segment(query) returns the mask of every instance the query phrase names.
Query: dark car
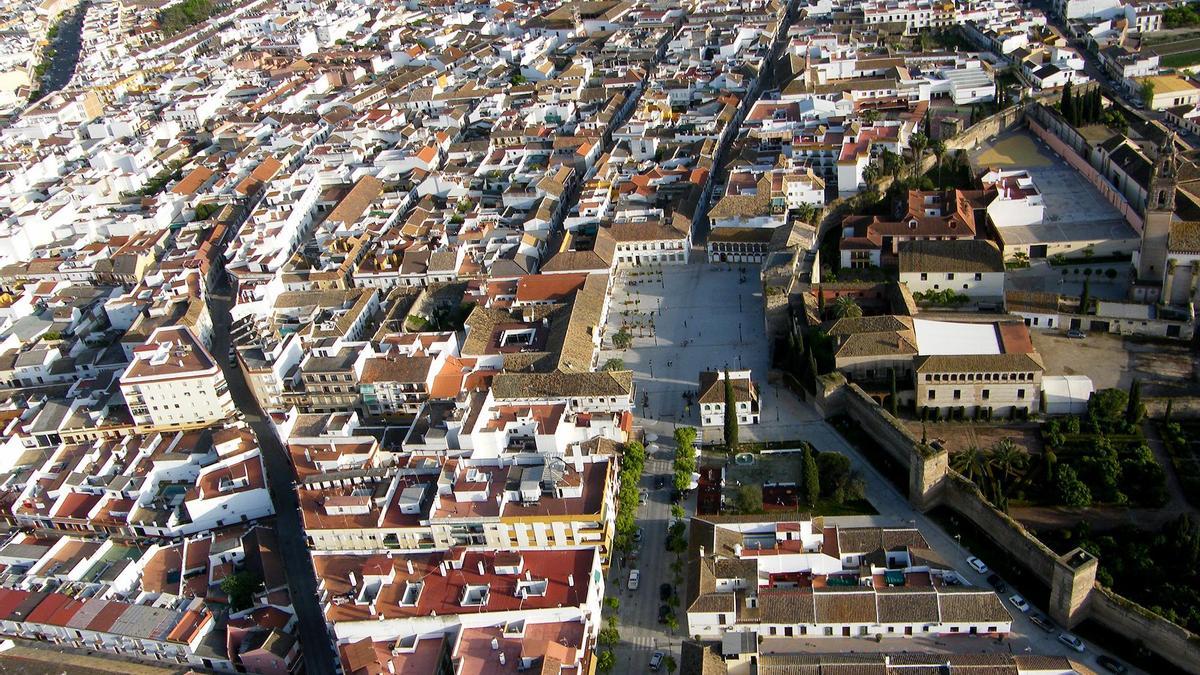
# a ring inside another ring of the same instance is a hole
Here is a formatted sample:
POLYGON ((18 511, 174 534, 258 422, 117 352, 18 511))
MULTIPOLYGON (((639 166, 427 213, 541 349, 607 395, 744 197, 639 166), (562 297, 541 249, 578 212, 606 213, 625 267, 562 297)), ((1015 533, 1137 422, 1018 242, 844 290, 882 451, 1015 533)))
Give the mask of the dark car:
POLYGON ((660 475, 655 478, 655 489, 663 489, 666 485, 666 477, 660 475))
POLYGON ((1054 624, 1044 616, 1040 614, 1035 613, 1030 615, 1030 620, 1041 629, 1050 634, 1056 630, 1054 624))
POLYGON ((664 583, 660 585, 660 601, 666 602, 670 598, 674 591, 673 586, 668 583, 664 583))
POLYGON ((1007 592, 1007 587, 1003 580, 998 575, 994 573, 988 576, 987 581, 997 592, 1002 594, 1007 592))
POLYGON ((1109 672, 1119 675, 1123 675, 1128 672, 1128 668, 1123 664, 1114 658, 1107 655, 1101 655, 1097 657, 1097 663, 1103 668, 1109 672))
POLYGON ((664 604, 660 606, 659 612, 658 621, 661 625, 667 623, 668 618, 671 614, 672 611, 670 605, 664 604))
POLYGON ((670 496, 670 500, 672 504, 679 503, 684 498, 684 493, 676 489, 673 489, 670 496))

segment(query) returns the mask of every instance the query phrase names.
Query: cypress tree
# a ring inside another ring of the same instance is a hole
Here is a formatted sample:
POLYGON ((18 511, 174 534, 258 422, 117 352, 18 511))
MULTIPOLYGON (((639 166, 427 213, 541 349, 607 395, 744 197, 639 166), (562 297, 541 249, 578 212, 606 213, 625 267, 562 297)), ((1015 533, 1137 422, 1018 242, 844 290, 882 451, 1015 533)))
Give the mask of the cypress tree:
POLYGON ((800 491, 802 496, 810 507, 815 506, 819 499, 820 493, 820 487, 818 467, 810 445, 804 445, 800 491))
POLYGON ((734 389, 728 369, 725 369, 725 405, 724 438, 727 451, 733 453, 737 451, 738 445, 738 424, 734 389))
POLYGON ((1082 291, 1079 302, 1079 313, 1083 315, 1087 315, 1090 302, 1090 298, 1089 279, 1085 278, 1082 291))
POLYGON ((809 387, 814 394, 816 394, 818 387, 818 382, 819 372, 815 357, 811 349, 808 352, 807 364, 809 387))
POLYGON ((1069 81, 1063 86, 1060 102, 1060 110, 1069 123, 1071 122, 1070 113, 1072 109, 1072 89, 1071 82, 1069 81))
POLYGON ((1132 425, 1137 424, 1141 418, 1141 411, 1142 405, 1140 399, 1140 391, 1141 389, 1140 380, 1135 378, 1131 384, 1128 400, 1126 414, 1126 421, 1132 425))
POLYGON ((1165 424, 1169 424, 1171 420, 1172 407, 1173 399, 1168 399, 1168 400, 1164 414, 1163 423, 1165 424))
POLYGON ((889 368, 889 383, 890 387, 889 404, 889 412, 894 416, 898 416, 898 395, 896 374, 894 368, 889 368))

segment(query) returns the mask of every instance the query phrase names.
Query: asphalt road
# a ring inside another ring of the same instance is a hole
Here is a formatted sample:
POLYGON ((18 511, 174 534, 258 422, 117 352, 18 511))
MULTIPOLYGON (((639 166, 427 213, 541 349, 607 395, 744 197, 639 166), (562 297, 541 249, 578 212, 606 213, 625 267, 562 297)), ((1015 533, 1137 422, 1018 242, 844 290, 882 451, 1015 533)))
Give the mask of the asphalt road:
POLYGON ((285 449, 248 388, 240 368, 229 364, 231 300, 210 295, 208 301, 214 327, 212 352, 223 369, 233 401, 256 435, 263 455, 268 485, 276 511, 276 525, 282 560, 289 585, 293 607, 297 617, 305 671, 308 675, 331 674, 335 672, 337 660, 330 635, 318 600, 316 578, 300 517, 297 497, 293 488, 294 473, 285 449))
POLYGON ((638 523, 643 531, 643 540, 633 553, 637 556, 626 564, 616 560, 610 569, 606 595, 619 597, 619 627, 621 642, 615 649, 616 665, 615 672, 622 673, 646 672, 653 651, 670 652, 678 662, 680 655, 680 646, 686 630, 686 615, 683 606, 686 583, 678 589, 680 605, 674 609, 680 626, 672 636, 665 625, 657 622, 660 603, 659 588, 662 583, 673 583, 671 565, 675 555, 666 550, 667 531, 670 519, 670 482, 673 478, 671 467, 673 449, 662 443, 651 443, 648 448, 649 453, 641 486, 649 492, 647 503, 638 509, 638 523), (630 592, 628 584, 629 569, 638 569, 640 574, 639 589, 630 592), (653 489, 656 476, 666 476, 668 486, 660 490, 653 489))

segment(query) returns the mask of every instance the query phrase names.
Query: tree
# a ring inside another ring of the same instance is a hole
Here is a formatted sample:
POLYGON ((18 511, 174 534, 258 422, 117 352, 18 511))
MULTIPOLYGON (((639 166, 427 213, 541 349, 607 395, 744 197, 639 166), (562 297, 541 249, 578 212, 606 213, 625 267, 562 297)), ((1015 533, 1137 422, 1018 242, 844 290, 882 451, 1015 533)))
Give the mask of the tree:
POLYGON ((672 634, 676 631, 679 625, 677 615, 673 612, 668 614, 666 618, 666 624, 672 634))
POLYGON ((1060 111, 1070 124, 1075 124, 1071 116, 1073 109, 1072 85, 1069 80, 1063 87, 1060 100, 1060 111))
POLYGON ((602 646, 615 646, 620 640, 620 636, 618 630, 612 627, 603 627, 599 632, 597 640, 602 646))
POLYGON ((610 358, 602 366, 601 370, 606 371, 621 371, 625 370, 625 365, 622 359, 618 358, 610 358))
POLYGON ((836 452, 814 452, 817 464, 820 496, 825 499, 829 499, 839 504, 844 503, 853 491, 853 482, 854 478, 851 463, 848 457, 836 452))
POLYGON ((819 500, 820 494, 820 477, 818 467, 810 446, 806 445, 803 452, 800 481, 800 496, 810 508, 815 506, 819 500))
POLYGON ((604 599, 604 603, 606 607, 607 607, 615 612, 619 610, 620 602, 618 597, 614 596, 606 596, 604 599))
POLYGON ((936 182, 938 187, 945 187, 942 168, 943 166, 943 160, 946 150, 944 141, 937 139, 931 142, 929 147, 931 151, 936 156, 937 178, 936 182))
POLYGON ((894 368, 889 368, 889 394, 888 403, 890 415, 898 416, 898 394, 896 373, 894 368))
POLYGON ((235 612, 251 607, 254 601, 253 596, 264 588, 262 579, 252 572, 245 570, 230 574, 221 581, 220 588, 229 598, 230 606, 235 612))
POLYGON ((1092 505, 1092 495, 1087 485, 1082 482, 1073 468, 1068 465, 1062 465, 1057 468, 1055 478, 1055 489, 1060 502, 1065 506, 1078 507, 1087 507, 1092 505))
POLYGON ((615 666, 615 657, 612 651, 603 650, 598 653, 597 660, 597 669, 599 672, 607 674, 612 672, 615 666))
POLYGON ((682 505, 678 504, 671 504, 670 510, 672 517, 675 521, 682 521, 686 518, 686 513, 682 505))
POLYGON ((1147 109, 1152 108, 1152 105, 1155 92, 1155 85, 1153 81, 1149 79, 1143 80, 1143 82, 1139 90, 1139 96, 1143 104, 1147 109))
POLYGON ((1085 278, 1079 301, 1079 313, 1087 316, 1090 303, 1089 280, 1085 278))
MULTIPOLYGON (((1122 389, 1109 388, 1094 392, 1088 400, 1088 412, 1089 416, 1099 421, 1110 422, 1121 419, 1128 407, 1128 394, 1122 389)), ((1069 429, 1072 422, 1068 421, 1069 429)), ((1079 425, 1076 421, 1076 430, 1079 425)), ((1078 430, 1072 433, 1079 433, 1078 430)))
POLYGON ((993 475, 999 474, 1001 480, 994 481, 994 488, 995 500, 997 504, 1003 506, 1007 499, 1007 492, 1011 487, 1013 477, 1027 468, 1029 461, 1029 454, 1027 450, 1016 445, 1012 440, 1005 438, 997 442, 992 448, 988 459, 993 475))
POLYGON ((1145 408, 1140 399, 1140 393, 1141 389, 1140 380, 1135 378, 1131 384, 1125 415, 1126 422, 1131 425, 1135 425, 1140 422, 1143 417, 1145 412, 1145 408))
POLYGON ((663 665, 666 669, 668 673, 673 673, 678 669, 678 665, 673 655, 668 654, 663 661, 663 665))
POLYGON ((724 421, 724 438, 726 450, 731 453, 737 452, 739 446, 738 437, 738 423, 735 392, 729 372, 727 368, 724 373, 725 383, 724 398, 725 402, 724 421))
POLYGON ((737 507, 740 513, 749 514, 760 513, 763 509, 763 501, 762 486, 753 484, 748 484, 739 486, 736 498, 737 507))
POLYGON ((838 318, 860 318, 863 314, 862 310, 853 298, 849 296, 841 296, 836 299, 834 308, 835 314, 838 318))
POLYGON ((989 486, 988 482, 991 477, 991 468, 987 455, 976 446, 970 446, 965 449, 952 455, 950 459, 950 467, 976 484, 982 490, 986 490, 989 486))
POLYGON ((632 343, 632 336, 626 328, 622 327, 617 333, 612 336, 612 343, 615 348, 624 350, 630 347, 632 343))
POLYGON ((914 161, 919 165, 929 141, 928 137, 923 132, 916 132, 910 136, 909 145, 913 153, 914 161))
POLYGON ((1164 413, 1163 420, 1163 425, 1169 424, 1171 420, 1172 407, 1173 399, 1168 399, 1164 413))

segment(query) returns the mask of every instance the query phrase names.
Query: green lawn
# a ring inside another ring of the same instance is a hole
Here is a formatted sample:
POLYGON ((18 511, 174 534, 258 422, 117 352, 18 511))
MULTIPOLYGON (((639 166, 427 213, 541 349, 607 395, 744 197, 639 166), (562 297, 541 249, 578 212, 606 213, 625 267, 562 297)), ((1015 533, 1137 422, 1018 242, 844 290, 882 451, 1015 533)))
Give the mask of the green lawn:
POLYGON ((1200 64, 1200 50, 1165 55, 1160 57, 1160 66, 1167 68, 1181 68, 1200 64))

